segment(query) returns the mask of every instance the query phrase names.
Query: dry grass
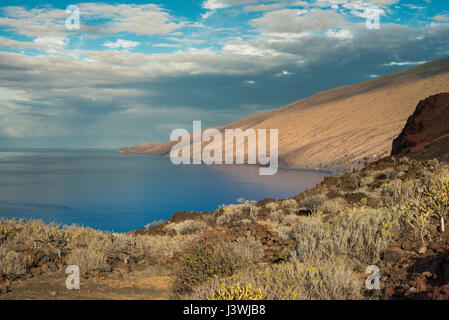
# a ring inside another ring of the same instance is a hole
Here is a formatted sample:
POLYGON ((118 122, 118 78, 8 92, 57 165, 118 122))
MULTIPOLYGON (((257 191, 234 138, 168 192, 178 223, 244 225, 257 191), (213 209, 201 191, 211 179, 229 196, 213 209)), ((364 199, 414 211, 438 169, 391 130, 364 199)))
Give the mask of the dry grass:
POLYGON ((279 211, 274 211, 269 214, 269 220, 271 220, 273 222, 281 222, 281 221, 284 216, 284 214, 283 214, 279 211))
POLYGON ((301 261, 310 261, 331 259, 333 257, 345 257, 352 259, 365 266, 378 262, 380 254, 394 240, 394 236, 399 225, 399 221, 388 210, 380 209, 373 209, 365 207, 346 209, 335 216, 331 216, 330 220, 324 222, 322 217, 317 215, 306 220, 297 226, 292 237, 297 241, 296 253, 301 261))
POLYGON ((104 252, 96 250, 92 248, 76 248, 66 257, 66 261, 67 265, 75 265, 79 267, 81 274, 87 275, 93 272, 98 271, 110 271, 111 267, 107 260, 106 254, 104 252))
POLYGON ((298 207, 298 202, 292 199, 281 200, 280 206, 283 208, 285 208, 291 211, 295 211, 298 207))
POLYGON ((127 264, 132 262, 137 263, 148 258, 171 258, 183 252, 188 244, 198 238, 200 234, 170 236, 166 235, 156 235, 152 236, 144 235, 121 234, 104 232, 74 225, 70 226, 62 226, 54 224, 45 225, 42 221, 28 220, 0 219, 0 244, 2 248, 0 266, 3 274, 14 276, 26 274, 26 264, 21 263, 24 250, 44 251, 49 250, 62 258, 61 263, 65 265, 76 264, 85 275, 97 271, 108 271, 120 260, 127 264), (14 261, 13 266, 10 261, 14 261), (16 269, 12 268, 15 264, 16 269))
POLYGON ((278 233, 279 237, 284 240, 290 239, 292 235, 292 231, 291 227, 282 225, 274 225, 276 226, 272 226, 272 230, 278 233))
POLYGON ((197 241, 201 235, 184 235, 186 236, 179 235, 171 237, 172 236, 156 235, 158 236, 145 237, 143 239, 147 244, 146 248, 148 256, 158 258, 173 258, 177 254, 184 252, 192 242, 197 241))
POLYGON ((416 198, 416 197, 422 184, 419 180, 412 179, 403 181, 399 180, 394 180, 387 184, 383 186, 383 190, 387 192, 390 196, 392 206, 405 207, 412 199, 416 198))
POLYGON ((367 176, 366 176, 362 178, 361 178, 360 182, 360 186, 363 187, 369 186, 369 185, 373 184, 375 180, 375 176, 373 175, 369 175, 367 176))
POLYGON ((179 269, 175 274, 175 289, 178 294, 184 294, 190 292, 198 285, 215 277, 221 277, 233 275, 237 270, 252 266, 262 258, 263 254, 261 243, 251 238, 241 238, 234 242, 227 241, 222 235, 211 233, 199 240, 192 243, 186 250, 179 269))
POLYGON ((22 253, 11 250, 7 248, 0 247, 0 273, 12 279, 22 276, 26 273, 27 269, 27 262, 25 257, 22 253))
POLYGON ((292 226, 296 225, 301 219, 300 217, 294 214, 289 214, 281 217, 281 222, 283 225, 292 226))
POLYGON ((278 208, 279 207, 278 203, 274 202, 272 202, 265 205, 265 207, 271 211, 269 212, 275 212, 278 208))
POLYGON ((224 287, 228 287, 237 285, 246 286, 250 284, 256 291, 264 293, 265 299, 272 300, 288 300, 303 299, 314 300, 337 299, 362 299, 362 283, 355 273, 349 268, 347 262, 340 259, 336 259, 332 261, 326 261, 320 264, 315 265, 303 263, 294 258, 292 261, 269 267, 266 269, 259 269, 255 272, 252 270, 244 270, 231 277, 223 278, 215 278, 195 288, 193 292, 186 297, 189 299, 204 299, 208 297, 211 292, 215 292, 224 287))
POLYGON ((255 201, 246 201, 242 204, 237 205, 233 204, 225 206, 221 206, 220 209, 222 212, 218 217, 216 221, 217 225, 222 225, 229 224, 231 221, 236 220, 251 219, 255 220, 258 216, 259 210, 255 205, 255 201))
POLYGON ((336 197, 336 198, 326 200, 324 203, 319 206, 319 210, 325 213, 335 214, 346 209, 349 205, 347 201, 344 199, 340 197, 336 197))
POLYGON ((194 233, 200 233, 205 231, 208 227, 207 223, 203 221, 199 220, 187 220, 177 223, 171 223, 165 226, 164 229, 169 232, 173 232, 179 235, 184 235, 194 233))

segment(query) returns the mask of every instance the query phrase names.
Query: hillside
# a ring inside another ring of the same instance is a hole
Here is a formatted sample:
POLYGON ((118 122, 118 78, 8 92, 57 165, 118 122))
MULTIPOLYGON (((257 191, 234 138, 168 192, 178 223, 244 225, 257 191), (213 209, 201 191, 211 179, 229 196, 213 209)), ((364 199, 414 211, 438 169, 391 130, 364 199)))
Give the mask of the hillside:
MULTIPOLYGON (((279 158, 280 166, 286 168, 297 168, 340 172, 362 167, 367 163, 390 154, 391 142, 401 131, 407 119, 419 101, 431 95, 449 91, 449 57, 365 82, 336 88, 318 93, 308 98, 302 99, 280 108, 246 118, 221 127, 218 129, 235 128, 248 129, 246 128, 279 128, 279 158)), ((120 153, 134 153, 168 155, 173 142, 161 144, 148 144, 120 149, 120 153)))
MULTIPOLYGON (((258 300, 313 299, 352 300, 359 299, 428 299, 437 300, 449 298, 449 233, 448 226, 449 164, 443 159, 447 153, 446 145, 440 149, 436 159, 424 150, 430 145, 437 150, 449 127, 447 119, 449 94, 443 93, 422 100, 393 144, 393 155, 376 161, 353 173, 325 177, 321 183, 289 199, 265 199, 258 201, 243 200, 238 204, 223 205, 210 212, 176 212, 166 222, 156 221, 127 234, 107 233, 77 226, 45 225, 41 221, 0 219, 0 299, 185 299, 192 300, 254 299, 258 300), (64 287, 67 265, 77 265, 83 276, 81 290, 68 290, 64 287), (377 265, 382 271, 379 290, 366 290, 367 265, 377 265)), ((154 150, 162 146, 147 142, 141 150, 154 150)))
POLYGON ((419 160, 436 158, 445 161, 449 161, 449 92, 432 96, 420 102, 415 111, 408 119, 406 125, 399 136, 393 142, 392 155, 404 155, 419 160))

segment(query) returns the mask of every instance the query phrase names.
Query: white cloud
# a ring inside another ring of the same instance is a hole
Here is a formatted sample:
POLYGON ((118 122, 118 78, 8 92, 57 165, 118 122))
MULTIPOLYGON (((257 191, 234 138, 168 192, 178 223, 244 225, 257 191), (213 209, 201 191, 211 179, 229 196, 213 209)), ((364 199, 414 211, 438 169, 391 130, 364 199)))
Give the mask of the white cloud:
POLYGON ((338 30, 334 29, 329 29, 326 33, 327 36, 331 38, 335 38, 343 40, 351 39, 355 36, 353 34, 350 30, 346 29, 342 29, 338 30))
POLYGON ((1 101, 16 100, 26 100, 26 98, 24 98, 24 93, 16 90, 0 87, 0 99, 1 101))
POLYGON ((274 56, 278 56, 281 54, 280 53, 272 49, 268 49, 259 47, 256 47, 252 45, 247 43, 242 42, 240 43, 230 43, 225 45, 222 50, 224 54, 234 54, 239 55, 258 56, 263 57, 274 56))
POLYGON ((68 44, 69 40, 68 38, 60 37, 42 36, 44 37, 39 37, 35 38, 33 42, 42 48, 49 52, 57 52, 62 51, 67 44, 68 44))
POLYGON ((244 10, 248 12, 257 12, 270 11, 278 9, 284 6, 280 3, 274 3, 272 4, 268 4, 250 5, 246 6, 244 10))
POLYGON ((189 48, 187 51, 187 53, 191 54, 200 55, 214 54, 213 50, 210 48, 199 48, 201 49, 195 48, 189 48))
POLYGON ((304 15, 304 11, 295 9, 282 9, 284 10, 272 11, 265 14, 260 18, 257 18, 251 21, 251 24, 263 32, 282 33, 298 33, 312 31, 325 31, 332 27, 343 27, 346 23, 342 16, 334 11, 326 10, 313 10, 304 15))
POLYGON ((445 12, 440 14, 439 14, 433 17, 433 20, 437 22, 449 22, 449 12, 445 12))
POLYGON ((204 20, 208 19, 211 16, 217 11, 215 10, 212 10, 208 11, 205 13, 201 15, 201 19, 204 20))
POLYGON ((182 46, 180 44, 176 44, 162 43, 156 43, 158 44, 154 44, 153 47, 161 47, 174 48, 178 48, 182 46))
POLYGON ((114 49, 120 48, 127 49, 136 47, 140 45, 140 43, 138 42, 131 41, 127 40, 119 39, 114 42, 112 42, 108 41, 103 44, 103 46, 114 49))
POLYGON ((406 62, 391 62, 383 65, 388 66, 399 66, 414 65, 418 65, 426 63, 428 61, 418 61, 414 62, 408 61, 404 61, 406 62))
MULTIPOLYGON (((421 10, 427 8, 423 6, 418 6, 413 4, 403 4, 403 6, 413 10, 421 10)), ((398 6, 397 8, 399 9, 400 7, 398 6)))
MULTIPOLYGON (((159 6, 150 4, 139 5, 129 4, 122 4, 116 5, 101 3, 81 3, 77 5, 80 9, 81 19, 81 28, 78 32, 101 33, 112 33, 127 32, 139 35, 164 35, 169 34, 185 26, 186 22, 171 16, 170 14, 159 6), (88 22, 95 19, 105 19, 104 23, 93 26, 88 24, 88 22)), ((27 10, 23 7, 5 7, 1 9, 5 17, 0 17, 0 25, 11 29, 20 34, 32 37, 38 37, 43 35, 51 37, 63 37, 73 33, 72 31, 66 29, 65 22, 67 16, 65 10, 50 8, 46 7, 42 8, 35 8, 27 10)))
POLYGON ((291 75, 294 74, 286 70, 284 70, 281 72, 274 75, 278 77, 291 75))
POLYGON ((203 3, 203 8, 211 10, 221 9, 242 5, 253 4, 258 2, 258 0, 205 0, 203 3))
MULTIPOLYGON (((347 74, 349 82, 388 73, 391 66, 404 66, 422 63, 413 61, 437 58, 447 51, 447 28, 443 26, 415 28, 392 23, 386 24, 377 34, 366 30, 364 23, 355 23, 344 18, 351 9, 355 15, 364 12, 360 1, 345 0, 316 1, 311 4, 296 0, 297 9, 281 9, 296 1, 209 1, 206 14, 214 12, 219 19, 238 13, 261 12, 247 15, 260 17, 249 23, 255 28, 246 33, 248 25, 232 25, 233 30, 217 29, 207 24, 184 21, 155 5, 110 5, 99 3, 80 4, 82 18, 81 33, 70 32, 65 29, 65 12, 46 7, 38 9, 9 9, 9 14, 0 14, 0 26, 31 37, 27 42, 0 37, 0 46, 26 50, 21 54, 0 50, 0 101, 0 135, 20 137, 61 135, 74 136, 80 132, 95 136, 98 130, 109 130, 104 141, 110 141, 119 130, 125 135, 129 134, 130 126, 150 138, 149 130, 168 119, 184 120, 194 115, 189 107, 211 110, 221 108, 228 113, 228 105, 237 113, 235 105, 256 104, 278 106, 277 102, 255 101, 264 95, 239 95, 238 90, 269 90, 287 80, 293 84, 311 80, 306 86, 297 85, 295 89, 285 88, 286 95, 297 98, 311 90, 302 87, 332 86, 330 78, 337 74, 347 74), (155 34, 164 36, 154 47, 181 48, 168 53, 143 53, 150 40, 128 41, 113 35, 119 31, 148 36, 155 34), (87 46, 94 37, 96 42, 105 35, 103 50, 81 50, 86 46, 76 47, 76 39, 83 34, 87 46), (27 49, 63 51, 61 55, 27 55, 27 49), (104 50, 106 48, 136 48, 143 50, 104 50), (412 47, 425 47, 425 52, 411 52, 412 47), (134 116, 137 122, 121 122, 134 116), (216 42, 223 47, 206 48, 216 42), (68 49, 67 42, 70 37, 72 46, 68 49), (239 5, 237 9, 220 10, 239 5)), ((395 1, 376 1, 387 12, 386 5, 395 1)), ((215 111, 206 113, 217 118, 215 111)), ((196 116, 207 114, 203 111, 196 116)))

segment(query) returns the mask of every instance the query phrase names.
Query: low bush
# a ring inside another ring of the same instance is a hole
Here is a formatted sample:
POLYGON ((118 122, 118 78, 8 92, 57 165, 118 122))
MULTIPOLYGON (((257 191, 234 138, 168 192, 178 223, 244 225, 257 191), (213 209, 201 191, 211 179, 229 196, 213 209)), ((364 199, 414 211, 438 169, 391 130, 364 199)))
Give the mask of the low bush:
POLYGON ((33 220, 25 221, 23 220, 18 222, 17 229, 21 231, 18 232, 8 241, 13 248, 20 249, 40 249, 49 246, 57 250, 60 250, 66 246, 70 241, 70 233, 66 232, 67 226, 63 226, 53 223, 46 225, 42 220, 33 220))
POLYGON ((219 225, 229 224, 230 222, 234 220, 251 219, 255 220, 260 210, 256 206, 256 201, 249 201, 247 200, 242 204, 235 205, 233 204, 225 206, 223 205, 218 209, 222 212, 217 218, 216 223, 219 225))
POLYGON ((184 235, 194 233, 200 233, 206 230, 208 226, 206 223, 200 220, 187 220, 177 223, 173 223, 167 224, 164 228, 165 230, 169 232, 173 232, 177 234, 184 235))
POLYGON ((294 226, 295 225, 299 222, 301 218, 298 216, 294 214, 288 214, 290 215, 285 215, 281 217, 281 223, 284 225, 294 226))
POLYGON ((149 257, 156 258, 172 258, 178 254, 181 254, 191 243, 196 241, 200 238, 200 234, 194 234, 190 235, 176 235, 174 236, 158 235, 147 237, 143 236, 138 238, 140 242, 141 240, 144 244, 146 252, 149 257))
POLYGON ((274 211, 269 214, 269 220, 271 220, 273 222, 279 222, 281 221, 283 216, 285 216, 279 211, 274 211))
POLYGON ((322 194, 312 194, 307 196, 300 200, 299 201, 299 206, 308 209, 313 213, 315 213, 320 206, 324 203, 327 198, 326 195, 322 194))
POLYGON ((175 291, 179 294, 183 294, 191 291, 195 286, 216 276, 222 277, 231 275, 239 269, 247 267, 253 264, 262 257, 262 246, 252 239, 243 238, 234 243, 228 241, 224 236, 216 234, 207 234, 199 240, 194 242, 186 249, 180 267, 175 274, 175 291))
POLYGON ((295 211, 298 207, 298 202, 292 199, 287 199, 282 201, 281 202, 281 207, 285 208, 291 211, 295 211))
POLYGON ((390 206, 401 207, 405 206, 413 199, 417 196, 419 188, 422 184, 417 180, 408 180, 403 181, 399 180, 394 180, 388 184, 382 186, 383 191, 387 192, 389 196, 390 200, 390 206))
POLYGON ((348 202, 344 199, 340 197, 336 197, 336 198, 326 200, 324 203, 319 206, 319 210, 324 211, 322 212, 327 213, 334 214, 344 210, 348 207, 348 202))
POLYGON ((275 212, 278 208, 279 207, 278 203, 274 202, 269 202, 271 203, 267 203, 265 206, 266 208, 270 210, 270 212, 275 212))
POLYGON ((11 279, 22 276, 26 273, 27 269, 27 262, 25 256, 21 253, 11 250, 7 248, 0 248, 0 273, 6 276, 11 279))
POLYGON ((225 288, 236 287, 243 287, 250 284, 253 289, 266 299, 271 300, 293 300, 298 299, 319 300, 330 299, 334 300, 351 299, 362 299, 361 291, 363 282, 359 280, 357 276, 348 265, 348 262, 337 257, 330 261, 326 260, 317 264, 303 263, 296 259, 256 271, 244 270, 233 276, 220 279, 217 277, 196 287, 186 298, 189 299, 206 299, 211 296, 211 292, 215 298, 215 293, 225 288))
POLYGON ((317 259, 323 260, 333 256, 345 256, 366 265, 372 264, 378 261, 380 257, 380 253, 390 245, 394 239, 400 225, 399 220, 399 216, 395 216, 389 209, 375 209, 364 207, 355 207, 342 211, 335 215, 330 217, 328 221, 324 222, 321 216, 311 217, 299 224, 293 234, 294 239, 297 241, 296 251, 298 258, 305 262, 317 259))
POLYGON ((66 265, 75 265, 79 267, 81 274, 87 275, 93 272, 98 271, 109 271, 111 267, 109 264, 105 253, 91 248, 78 248, 73 250, 66 258, 66 265))
POLYGON ((445 221, 447 218, 449 211, 449 174, 444 169, 441 173, 435 174, 429 185, 424 188, 421 193, 415 193, 413 197, 410 197, 405 205, 405 209, 401 208, 402 209, 405 226, 409 228, 414 238, 420 242, 422 246, 426 245, 431 239, 431 233, 433 222, 440 225, 440 231, 445 231, 445 221))
POLYGON ((222 287, 218 289, 212 291, 206 298, 208 300, 263 300, 266 295, 266 292, 254 288, 252 284, 248 283, 243 285, 237 284, 228 286, 222 285, 222 287))
POLYGON ((278 232, 277 233, 281 239, 286 240, 288 240, 291 236, 292 232, 292 228, 287 226, 281 225, 274 225, 276 226, 272 226, 272 230, 276 232, 278 232))

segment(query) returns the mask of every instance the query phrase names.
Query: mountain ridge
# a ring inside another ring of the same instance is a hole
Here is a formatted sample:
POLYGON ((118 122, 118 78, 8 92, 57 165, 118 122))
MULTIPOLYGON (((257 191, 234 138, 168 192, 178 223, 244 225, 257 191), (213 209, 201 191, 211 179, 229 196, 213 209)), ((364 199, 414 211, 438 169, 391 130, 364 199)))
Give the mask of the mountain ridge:
MULTIPOLYGON (((367 164, 390 154, 392 140, 397 137, 418 102, 432 95, 449 90, 449 58, 444 58, 374 79, 319 92, 307 98, 301 99, 279 108, 256 114, 216 128, 220 130, 240 128, 244 130, 249 128, 258 129, 279 129, 279 163, 281 167, 338 172, 348 171, 361 168, 367 164)), ((144 144, 120 149, 119 153, 128 153, 168 155, 172 146, 177 143, 173 141, 161 144, 144 144)))
POLYGON ((449 161, 449 93, 441 93, 429 97, 419 103, 414 113, 409 117, 405 126, 398 137, 393 141, 391 155, 402 155, 419 160, 427 160, 435 158, 441 161, 449 161))

